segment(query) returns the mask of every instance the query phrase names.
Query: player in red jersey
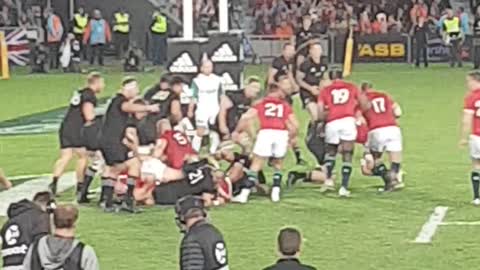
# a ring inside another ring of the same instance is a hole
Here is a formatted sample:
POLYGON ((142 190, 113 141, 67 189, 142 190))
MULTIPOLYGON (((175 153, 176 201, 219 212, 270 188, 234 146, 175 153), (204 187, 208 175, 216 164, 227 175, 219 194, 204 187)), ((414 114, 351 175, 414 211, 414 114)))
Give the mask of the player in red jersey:
POLYGON ((467 82, 468 92, 464 100, 464 110, 462 122, 462 132, 459 144, 462 146, 469 144, 470 148, 470 153, 472 164, 471 180, 472 184, 474 197, 473 204, 480 207, 480 195, 479 191, 480 181, 480 71, 473 71, 467 75, 466 82, 467 82))
POLYGON ((399 177, 402 158, 402 136, 401 131, 397 123, 396 119, 401 116, 401 108, 388 94, 374 90, 369 83, 362 84, 362 92, 365 94, 371 105, 369 109, 362 113, 367 123, 369 129, 367 146, 374 158, 374 167, 371 174, 382 177, 385 183, 385 191, 389 191, 401 186, 399 182, 401 178, 399 177), (391 163, 390 171, 388 170, 382 159, 383 152, 387 152, 391 163))
POLYGON ((167 120, 160 120, 158 123, 158 129, 161 137, 157 140, 154 153, 154 156, 164 161, 165 161, 166 165, 172 168, 177 169, 181 169, 184 164, 186 160, 198 160, 198 154, 194 151, 190 142, 185 134, 179 131, 172 130, 171 123, 167 120))
POLYGON ((330 190, 334 188, 334 183, 332 179, 332 175, 339 146, 341 146, 343 163, 342 172, 342 185, 339 191, 339 195, 343 197, 347 197, 351 194, 348 189, 350 177, 352 170, 352 161, 354 146, 357 135, 357 129, 355 121, 357 106, 363 109, 369 108, 368 102, 355 85, 341 80, 341 72, 333 71, 330 73, 331 83, 323 88, 318 98, 319 118, 326 121, 325 130, 325 140, 327 147, 325 161, 325 165, 327 169, 327 177, 323 189, 330 190))
MULTIPOLYGON (((285 100, 285 92, 276 84, 271 84, 268 89, 268 93, 266 97, 261 100, 242 116, 239 127, 252 122, 253 119, 259 119, 259 128, 253 152, 253 157, 248 177, 251 183, 258 183, 258 173, 262 168, 264 163, 268 158, 272 158, 272 164, 275 171, 273 178, 273 185, 271 193, 271 198, 274 203, 280 201, 280 192, 282 176, 282 162, 287 152, 289 144, 289 138, 296 136, 299 125, 291 107, 285 100)), ((244 189, 241 194, 248 198, 249 193, 249 189, 244 189)))

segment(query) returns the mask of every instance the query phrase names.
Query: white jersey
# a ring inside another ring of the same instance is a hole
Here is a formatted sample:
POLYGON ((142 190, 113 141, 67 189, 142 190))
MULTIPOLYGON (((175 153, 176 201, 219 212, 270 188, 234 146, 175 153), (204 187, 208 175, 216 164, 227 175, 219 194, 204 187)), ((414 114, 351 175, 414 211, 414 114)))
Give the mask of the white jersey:
POLYGON ((220 101, 220 97, 222 93, 222 79, 218 76, 213 73, 207 76, 203 74, 199 74, 198 76, 193 79, 192 86, 193 95, 197 102, 197 110, 215 111, 219 111, 220 101))

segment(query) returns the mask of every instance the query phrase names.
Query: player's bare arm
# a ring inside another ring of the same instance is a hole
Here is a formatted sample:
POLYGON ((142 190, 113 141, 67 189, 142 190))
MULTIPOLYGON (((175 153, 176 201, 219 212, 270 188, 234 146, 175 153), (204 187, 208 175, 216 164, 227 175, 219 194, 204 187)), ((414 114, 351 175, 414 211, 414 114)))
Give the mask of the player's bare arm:
POLYGON ((157 140, 156 143, 153 153, 153 157, 157 158, 161 160, 164 159, 164 154, 165 150, 168 145, 168 141, 162 138, 157 140))
POLYGON ((89 102, 85 102, 82 106, 82 113, 83 117, 85 120, 85 125, 87 126, 92 124, 92 123, 95 119, 95 107, 93 103, 89 102))
POLYGON ((393 111, 393 115, 394 114, 396 118, 400 118, 402 114, 402 110, 400 105, 398 103, 394 102, 392 107, 393 111))
POLYGON ((323 102, 324 101, 319 101, 317 105, 317 115, 316 119, 312 119, 315 121, 320 121, 320 120, 324 121, 327 117, 327 111, 325 110, 325 106, 323 102))
POLYGON ((277 69, 273 67, 269 67, 268 74, 267 83, 270 84, 275 82, 275 76, 278 72, 278 70, 277 69))
POLYGON ((158 112, 160 108, 159 107, 158 105, 150 105, 136 104, 132 102, 124 102, 121 106, 122 111, 129 113, 148 112, 158 112))
POLYGON ((179 100, 173 100, 171 104, 170 113, 171 111, 171 119, 173 123, 178 123, 182 120, 182 116, 181 105, 179 100))
POLYGON ((225 135, 229 135, 229 130, 227 126, 227 113, 229 109, 233 107, 233 103, 232 102, 228 96, 224 95, 221 96, 220 106, 220 110, 218 119, 220 132, 225 135))
POLYGON ((465 109, 463 113, 462 121, 462 126, 460 139, 459 144, 461 146, 465 146, 468 142, 468 137, 470 133, 472 128, 473 116, 475 112, 472 110, 465 109))
POLYGON ((125 137, 123 140, 123 144, 127 146, 130 150, 135 151, 137 150, 140 143, 139 142, 138 134, 136 129, 131 127, 128 127, 125 132, 125 137))

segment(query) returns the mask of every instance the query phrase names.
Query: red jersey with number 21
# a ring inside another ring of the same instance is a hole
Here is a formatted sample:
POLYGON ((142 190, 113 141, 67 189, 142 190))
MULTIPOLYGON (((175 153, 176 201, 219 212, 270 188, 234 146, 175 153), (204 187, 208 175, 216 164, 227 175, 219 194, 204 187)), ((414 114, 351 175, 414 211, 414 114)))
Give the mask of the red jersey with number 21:
POLYGON ((159 139, 166 139, 167 145, 164 153, 167 157, 167 165, 172 168, 177 169, 182 169, 186 156, 189 155, 196 154, 192 147, 187 137, 181 132, 177 131, 169 130, 164 133, 159 139))
MULTIPOLYGON (((290 105, 285 101, 279 98, 267 96, 257 104, 254 107, 257 111, 260 123, 260 129, 285 130, 287 130, 287 126, 286 124, 289 117, 292 113, 292 109, 290 105)), ((272 138, 273 141, 276 138, 272 138)))
POLYGON ((473 112, 473 125, 471 133, 474 135, 480 136, 480 88, 469 93, 468 94, 465 98, 464 103, 464 110, 467 110, 473 112))
POLYGON ((396 118, 393 111, 394 102, 387 94, 380 92, 372 91, 367 92, 367 97, 371 104, 371 107, 368 111, 364 112, 364 116, 368 124, 370 130, 383 127, 392 126, 397 126, 396 118))
POLYGON ((318 101, 323 103, 328 113, 327 117, 326 122, 330 122, 336 120, 348 117, 355 117, 356 110, 358 101, 359 91, 355 85, 340 80, 336 80, 329 86, 323 88, 319 96, 318 101))

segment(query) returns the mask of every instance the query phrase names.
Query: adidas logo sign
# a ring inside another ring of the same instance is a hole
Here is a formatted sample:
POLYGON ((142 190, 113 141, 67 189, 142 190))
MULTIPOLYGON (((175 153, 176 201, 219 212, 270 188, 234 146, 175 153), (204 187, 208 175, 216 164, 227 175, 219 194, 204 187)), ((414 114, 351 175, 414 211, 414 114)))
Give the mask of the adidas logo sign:
POLYGON ((237 62, 238 58, 234 53, 231 47, 228 43, 223 43, 222 45, 218 47, 211 58, 212 62, 237 62))
POLYGON ((222 74, 222 86, 223 90, 230 91, 234 91, 239 90, 239 86, 234 82, 232 77, 231 76, 228 72, 226 72, 222 74))
POLYGON ((198 68, 194 63, 190 55, 186 52, 184 52, 171 64, 169 68, 168 68, 170 72, 179 73, 196 73, 198 72, 198 68))

